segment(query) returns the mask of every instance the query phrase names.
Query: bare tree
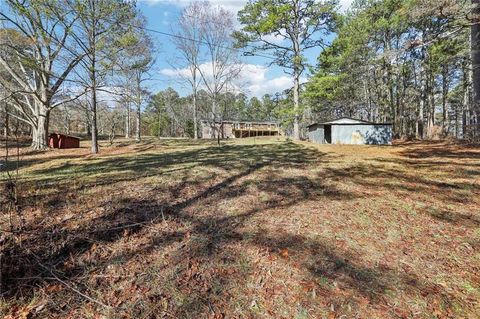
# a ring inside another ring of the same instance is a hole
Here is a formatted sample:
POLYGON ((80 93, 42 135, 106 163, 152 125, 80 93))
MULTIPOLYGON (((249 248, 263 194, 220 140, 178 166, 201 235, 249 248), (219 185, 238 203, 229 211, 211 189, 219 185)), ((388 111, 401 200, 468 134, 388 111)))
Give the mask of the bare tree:
POLYGON ((237 51, 232 48, 233 44, 233 40, 231 36, 234 30, 234 19, 232 13, 220 7, 213 7, 207 3, 202 6, 204 12, 198 13, 202 26, 202 42, 205 47, 205 56, 210 61, 197 67, 205 87, 211 98, 211 112, 213 124, 212 129, 216 129, 215 123, 218 119, 218 112, 217 107, 219 94, 225 90, 230 83, 238 76, 242 69, 242 65, 239 61, 237 51))
MULTIPOLYGON (((130 138, 131 136, 131 111, 130 100, 128 92, 122 92, 122 93, 117 102, 123 107, 124 111, 124 134, 125 138, 130 138)), ((121 91, 126 91, 127 85, 129 84, 125 83, 123 86, 124 90, 121 91)))
POLYGON ((176 37, 172 39, 180 55, 180 69, 185 67, 188 71, 188 75, 180 72, 180 76, 190 85, 192 92, 193 125, 194 129, 194 139, 198 139, 198 124, 197 93, 201 80, 199 72, 200 62, 199 62, 204 29, 203 16, 206 12, 208 7, 208 3, 195 1, 189 4, 183 11, 176 26, 177 31, 175 33, 176 37))
POLYGON ((98 153, 98 136, 97 117, 98 95, 98 91, 106 91, 111 94, 106 88, 106 80, 108 73, 113 70, 113 66, 118 55, 123 48, 122 36, 123 27, 123 23, 132 18, 133 9, 131 5, 121 0, 68 0, 68 4, 71 9, 78 14, 78 22, 74 27, 72 34, 81 56, 86 57, 80 61, 82 68, 76 73, 79 84, 88 90, 90 101, 91 138, 92 144, 92 153, 98 153))
POLYGON ((8 55, 0 54, 0 68, 9 74, 9 77, 0 77, 3 86, 7 91, 10 98, 6 100, 11 107, 17 111, 20 116, 9 113, 32 127, 32 148, 38 150, 48 148, 47 142, 50 114, 52 109, 68 101, 76 99, 82 93, 64 98, 58 98, 59 93, 66 87, 63 86, 71 72, 84 56, 73 54, 67 49, 67 43, 70 33, 70 29, 77 19, 73 18, 66 24, 58 24, 57 15, 74 16, 74 12, 64 8, 62 1, 5 0, 9 8, 9 12, 0 12, 0 18, 3 23, 12 29, 2 31, 1 46, 8 49, 8 55))
POLYGON ((155 62, 154 56, 155 50, 154 44, 151 38, 147 33, 145 28, 146 24, 146 19, 140 14, 136 12, 134 17, 133 15, 125 26, 125 34, 122 42, 123 48, 122 54, 118 58, 115 66, 118 70, 115 79, 115 85, 118 89, 116 93, 117 97, 117 102, 123 105, 125 109, 125 137, 129 138, 131 134, 131 107, 135 105, 135 120, 136 124, 135 131, 135 138, 138 143, 141 139, 141 125, 142 107, 149 98, 149 93, 146 88, 146 84, 151 78, 150 72, 155 62))
POLYGON ((135 140, 140 143, 141 139, 141 107, 148 98, 148 92, 145 88, 145 84, 150 78, 149 72, 155 61, 153 57, 153 43, 150 37, 144 31, 143 27, 146 23, 145 19, 141 18, 134 21, 139 27, 134 34, 134 39, 126 51, 127 51, 129 63, 128 72, 133 78, 133 82, 135 85, 133 91, 132 101, 135 106, 136 114, 136 131, 135 140))
MULTIPOLYGON (((2 84, 2 82, 0 82, 0 115, 3 119, 0 123, 0 125, 3 125, 3 134, 6 139, 8 137, 9 123, 9 112, 7 102, 8 97, 7 92, 5 88, 2 84)), ((0 71, 0 77, 4 78, 9 76, 5 73, 0 71)))
POLYGON ((132 95, 131 84, 132 80, 129 68, 126 59, 120 59, 119 64, 120 71, 116 73, 116 77, 114 80, 115 85, 117 88, 117 94, 115 94, 115 101, 124 111, 123 115, 123 119, 124 125, 123 130, 125 138, 131 138, 131 113, 132 95))

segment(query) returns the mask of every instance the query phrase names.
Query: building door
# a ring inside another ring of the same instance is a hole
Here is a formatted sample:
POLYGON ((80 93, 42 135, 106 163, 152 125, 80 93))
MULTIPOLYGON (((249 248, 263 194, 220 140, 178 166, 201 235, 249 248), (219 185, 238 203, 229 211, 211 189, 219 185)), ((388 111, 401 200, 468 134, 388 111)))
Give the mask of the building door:
POLYGON ((331 144, 332 142, 331 133, 332 129, 331 131, 332 126, 330 125, 325 125, 324 128, 324 134, 325 144, 331 144))

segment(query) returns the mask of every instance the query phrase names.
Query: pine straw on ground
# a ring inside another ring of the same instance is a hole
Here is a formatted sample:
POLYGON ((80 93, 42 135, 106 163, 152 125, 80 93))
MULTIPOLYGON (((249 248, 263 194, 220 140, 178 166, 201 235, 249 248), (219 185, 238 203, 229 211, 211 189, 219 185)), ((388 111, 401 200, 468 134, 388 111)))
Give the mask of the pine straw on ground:
MULTIPOLYGON (((14 216, 15 233, 2 232, 2 293, 0 315, 8 318, 480 318, 480 147, 443 142, 398 144, 393 146, 349 146, 296 143, 271 138, 229 141, 218 147, 212 141, 162 140, 149 139, 138 144, 122 140, 111 147, 104 146, 99 156, 89 155, 88 144, 80 149, 31 153, 23 148, 19 163, 19 215, 14 216)), ((8 214, 1 215, 1 229, 9 230, 8 214)))

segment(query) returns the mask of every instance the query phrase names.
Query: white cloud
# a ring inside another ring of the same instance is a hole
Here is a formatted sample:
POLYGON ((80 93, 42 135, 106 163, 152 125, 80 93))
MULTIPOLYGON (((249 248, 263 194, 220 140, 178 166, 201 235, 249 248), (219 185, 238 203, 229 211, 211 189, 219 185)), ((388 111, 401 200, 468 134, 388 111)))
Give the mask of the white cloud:
POLYGON ((160 74, 170 78, 180 78, 186 76, 188 76, 188 70, 186 69, 175 70, 177 69, 164 68, 166 69, 161 69, 159 72, 160 74))
MULTIPOLYGON (((251 96, 261 97, 265 94, 273 94, 277 92, 281 92, 292 87, 293 86, 293 82, 290 76, 286 75, 277 76, 269 79, 268 72, 269 69, 265 66, 253 64, 242 64, 242 70, 239 76, 235 81, 233 85, 237 91, 242 91, 251 96)), ((168 68, 160 70, 160 74, 170 79, 179 79, 189 75, 189 69, 181 69, 177 70, 168 68)), ((199 67, 205 72, 206 76, 211 75, 209 63, 204 63, 199 67)), ((306 78, 302 78, 301 83, 306 82, 306 78)))
MULTIPOLYGON (((283 75, 271 78, 268 77, 268 68, 264 66, 252 64, 245 64, 243 67, 242 72, 238 80, 239 84, 243 84, 243 90, 250 95, 260 97, 266 94, 273 94, 277 92, 281 92, 292 87, 293 83, 291 76, 283 75)), ((300 78, 301 83, 306 82, 306 78, 300 78)))
POLYGON ((341 7, 341 10, 344 11, 348 10, 351 6, 354 0, 340 0, 340 3, 339 3, 341 7))
POLYGON ((277 44, 281 44, 284 40, 285 38, 281 36, 279 36, 272 34, 268 34, 270 35, 262 36, 262 39, 271 43, 277 44))
MULTIPOLYGON (((176 69, 172 68, 164 68, 159 71, 160 74, 170 79, 176 79, 176 80, 189 78, 191 73, 191 71, 187 68, 176 69)), ((207 79, 211 78, 213 74, 211 67, 211 63, 210 62, 206 62, 202 64, 199 67, 203 74, 207 79)))

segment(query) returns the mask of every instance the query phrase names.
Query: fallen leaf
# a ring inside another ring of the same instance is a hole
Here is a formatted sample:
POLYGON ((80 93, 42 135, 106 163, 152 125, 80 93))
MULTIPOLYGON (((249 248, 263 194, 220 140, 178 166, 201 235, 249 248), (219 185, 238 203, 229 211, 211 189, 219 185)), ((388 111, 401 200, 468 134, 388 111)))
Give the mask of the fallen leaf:
POLYGON ((288 258, 289 257, 289 253, 288 249, 284 248, 286 249, 282 249, 280 252, 280 255, 285 258, 288 258))

